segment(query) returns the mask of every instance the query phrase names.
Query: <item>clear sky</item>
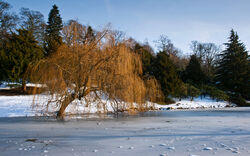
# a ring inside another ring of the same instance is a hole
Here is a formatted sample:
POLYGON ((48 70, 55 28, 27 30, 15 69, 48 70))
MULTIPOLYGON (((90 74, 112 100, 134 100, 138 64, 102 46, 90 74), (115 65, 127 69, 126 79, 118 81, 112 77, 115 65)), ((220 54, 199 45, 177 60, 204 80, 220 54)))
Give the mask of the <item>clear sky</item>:
POLYGON ((17 14, 22 6, 34 10, 39 11, 44 15, 46 21, 49 12, 53 4, 56 4, 59 8, 61 16, 65 22, 70 19, 77 19, 80 23, 90 25, 97 29, 105 25, 110 22, 113 28, 126 32, 127 35, 132 37, 141 42, 148 41, 153 47, 154 45, 153 41, 159 38, 161 34, 167 35, 172 41, 176 47, 180 49, 185 53, 189 53, 190 51, 189 47, 192 40, 197 40, 201 42, 212 42, 219 45, 226 42, 231 28, 235 29, 238 33, 242 42, 244 42, 248 49, 250 48, 250 0, 5 0, 13 6, 12 10, 14 10, 17 14))

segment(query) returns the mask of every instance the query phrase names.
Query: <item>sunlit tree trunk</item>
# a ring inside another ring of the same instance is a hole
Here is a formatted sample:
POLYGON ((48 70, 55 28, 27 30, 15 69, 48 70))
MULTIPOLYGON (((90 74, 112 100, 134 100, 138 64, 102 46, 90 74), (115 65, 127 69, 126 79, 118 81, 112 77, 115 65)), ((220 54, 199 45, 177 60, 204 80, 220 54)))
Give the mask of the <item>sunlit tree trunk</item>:
POLYGON ((58 119, 62 119, 64 117, 65 111, 68 106, 75 98, 74 99, 74 94, 69 94, 71 95, 66 96, 62 103, 61 104, 59 111, 57 113, 57 117, 58 119))

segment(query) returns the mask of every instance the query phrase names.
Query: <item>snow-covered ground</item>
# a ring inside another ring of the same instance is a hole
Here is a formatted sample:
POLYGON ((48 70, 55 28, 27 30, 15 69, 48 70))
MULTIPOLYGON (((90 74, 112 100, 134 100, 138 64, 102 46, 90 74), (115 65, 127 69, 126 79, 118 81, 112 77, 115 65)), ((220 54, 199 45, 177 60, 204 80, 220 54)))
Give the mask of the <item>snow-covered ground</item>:
MULTIPOLYGON (((33 116, 37 115, 39 116, 44 115, 42 110, 40 110, 35 107, 35 110, 32 106, 33 102, 33 100, 40 103, 41 104, 45 104, 48 99, 45 95, 42 95, 38 97, 34 98, 34 96, 32 95, 24 95, 20 96, 0 96, 0 117, 7 117, 28 116, 33 116)), ((156 109, 162 110, 171 109, 187 109, 208 108, 223 108, 230 105, 228 104, 230 103, 224 101, 218 102, 207 97, 205 98, 195 98, 192 102, 188 99, 184 99, 180 101, 178 101, 174 104, 168 105, 164 105, 152 104, 150 105, 154 105, 156 109)), ((96 113, 101 110, 104 110, 99 108, 96 108, 101 106, 95 103, 93 103, 89 104, 87 108, 85 103, 78 100, 76 100, 66 109, 66 113, 77 114, 96 113)), ((113 110, 108 100, 107 103, 107 111, 112 112, 113 110)), ((51 108, 51 112, 58 110, 58 108, 51 108)))
POLYGON ((135 116, 124 116, 119 118, 107 119, 72 120, 64 122, 49 118, 29 117, 24 117, 0 118, 0 155, 7 156, 30 156, 39 155, 43 156, 47 155, 62 156, 113 156, 126 156, 128 155, 135 156, 209 156, 213 155, 220 156, 250 156, 250 108, 222 108, 224 109, 196 110, 182 110, 149 112, 135 116))
MULTIPOLYGON (((1 82, 0 87, 0 89, 10 89, 11 88, 10 85, 17 85, 21 86, 21 84, 9 82, 10 83, 5 82, 1 82)), ((26 87, 46 87, 46 85, 44 84, 40 84, 28 83, 27 82, 26 87)))
MULTIPOLYGON (((44 95, 37 96, 35 99, 33 95, 24 95, 20 96, 0 96, 0 117, 6 117, 29 116, 33 116, 37 115, 39 116, 44 115, 44 111, 38 107, 32 107, 34 103, 40 103, 40 105, 46 105, 48 100, 48 96, 44 95)), ((200 108, 198 109, 209 108, 222 108, 236 106, 225 101, 218 101, 214 100, 209 97, 200 97, 196 98, 192 101, 189 99, 183 99, 180 101, 177 99, 175 99, 176 103, 175 104, 165 105, 154 104, 149 102, 147 103, 149 106, 153 106, 156 110, 162 110, 185 109, 195 109, 200 108)), ((114 107, 108 100, 107 102, 104 96, 103 101, 105 104, 105 110, 102 103, 97 103, 95 102, 88 104, 88 107, 86 107, 86 103, 82 101, 76 100, 72 102, 66 110, 66 113, 71 114, 85 114, 101 112, 101 113, 105 111, 112 112, 114 107)), ((0 85, 0 89, 9 89, 8 83, 4 82, 4 83, 0 85)), ((45 85, 39 84, 28 83, 27 86, 35 87, 41 87, 45 85)), ((53 113, 60 108, 55 107, 51 106, 53 107, 49 107, 49 112, 53 113)), ((126 107, 126 103, 123 104, 125 108, 126 107)))
MULTIPOLYGON (((55 113, 59 108, 52 104, 49 108, 48 114, 46 114, 44 105, 46 105, 48 100, 49 100, 48 96, 44 95, 35 96, 31 95, 22 95, 18 96, 0 96, 0 117, 15 117, 32 116, 36 116, 51 115, 55 114, 55 113), (36 107, 36 105, 41 105, 41 107, 36 107)), ((68 114, 80 114, 99 113, 97 112, 101 110, 96 107, 99 107, 97 103, 93 103, 88 105, 88 107, 85 106, 87 105, 83 102, 78 100, 75 100, 69 105, 65 111, 68 114)), ((108 102, 108 111, 113 111, 112 107, 111 107, 108 102)))
POLYGON ((158 108, 162 110, 171 109, 186 109, 209 108, 221 108, 230 107, 234 107, 237 105, 233 104, 228 103, 230 102, 222 101, 218 101, 214 100, 209 97, 197 97, 199 98, 194 98, 194 100, 192 101, 189 99, 183 99, 180 101, 177 99, 175 99, 176 103, 175 104, 165 105, 157 105, 157 109, 158 108))

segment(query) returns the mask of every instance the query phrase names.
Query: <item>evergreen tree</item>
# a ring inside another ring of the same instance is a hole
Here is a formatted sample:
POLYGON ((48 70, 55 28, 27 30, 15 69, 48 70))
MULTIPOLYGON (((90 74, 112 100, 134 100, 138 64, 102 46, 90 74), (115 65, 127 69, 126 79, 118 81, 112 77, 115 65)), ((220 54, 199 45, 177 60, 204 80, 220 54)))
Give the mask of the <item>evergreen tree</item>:
POLYGON ((8 76, 7 75, 7 68, 8 70, 7 61, 7 56, 5 54, 5 50, 6 40, 4 43, 3 41, 1 42, 5 44, 2 44, 0 47, 0 83, 1 85, 1 81, 7 81, 8 76))
POLYGON ((178 76, 173 63, 170 59, 168 54, 164 51, 157 53, 156 59, 154 60, 153 67, 153 72, 155 77, 159 82, 161 84, 161 88, 163 93, 165 97, 165 102, 169 102, 169 95, 175 96, 176 93, 178 88, 179 88, 179 85, 181 85, 181 81, 178 76))
POLYGON ((28 78, 26 74, 27 69, 29 64, 41 58, 42 58, 43 54, 42 49, 38 44, 33 35, 31 32, 24 29, 19 29, 17 34, 13 34, 10 39, 8 43, 6 45, 6 49, 3 51, 1 51, 1 58, 4 58, 6 67, 5 70, 9 79, 12 81, 18 82, 22 82, 22 88, 25 93, 26 89, 26 82, 28 78))
POLYGON ((195 86, 199 86, 205 83, 205 75, 202 70, 201 67, 199 59, 194 55, 192 55, 190 60, 188 66, 187 66, 183 76, 183 80, 187 83, 190 83, 195 86))
POLYGON ((11 32, 15 32, 16 27, 18 22, 18 17, 15 13, 11 12, 10 13, 11 6, 10 4, 1 0, 0 1, 0 81, 7 81, 8 79, 7 74, 6 72, 8 67, 7 66, 5 51, 6 49, 6 43, 8 42, 10 35, 11 37, 11 32))
POLYGON ((220 60, 217 68, 216 77, 216 82, 219 87, 220 88, 228 93, 233 96, 238 97, 242 97, 248 99, 250 98, 249 96, 250 90, 250 63, 249 56, 248 52, 247 52, 244 44, 240 42, 238 34, 233 30, 231 30, 231 31, 228 43, 225 43, 226 49, 219 55, 221 59, 220 60))
POLYGON ((84 42, 88 44, 93 43, 94 40, 95 42, 95 35, 94 31, 91 26, 88 26, 87 29, 84 39, 84 42))
POLYGON ((134 51, 140 55, 142 60, 143 75, 145 76, 149 76, 153 74, 152 71, 152 65, 154 57, 153 56, 148 50, 138 43, 136 43, 134 49, 134 51))
POLYGON ((53 7, 50 12, 49 15, 48 20, 48 24, 46 30, 46 42, 47 42, 45 46, 46 51, 46 55, 48 56, 55 52, 62 43, 61 31, 63 27, 62 22, 62 18, 60 16, 58 8, 56 5, 53 5, 53 7))

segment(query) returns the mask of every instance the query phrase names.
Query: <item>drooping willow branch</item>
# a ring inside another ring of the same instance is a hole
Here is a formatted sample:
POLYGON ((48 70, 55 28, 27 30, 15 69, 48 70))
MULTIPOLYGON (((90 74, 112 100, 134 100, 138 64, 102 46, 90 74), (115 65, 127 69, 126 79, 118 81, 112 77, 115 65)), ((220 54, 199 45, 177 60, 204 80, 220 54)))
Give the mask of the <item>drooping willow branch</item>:
MULTIPOLYGON (((31 74, 35 75, 32 80, 37 83, 46 84, 48 88, 48 95, 52 95, 49 101, 57 101, 54 103, 48 101, 47 108, 56 104, 58 104, 57 110, 59 110, 57 114, 59 116, 63 116, 66 108, 75 100, 82 100, 87 105, 90 101, 94 104, 102 104, 103 108, 107 106, 103 99, 104 97, 112 103, 117 103, 116 111, 120 107, 129 110, 136 109, 140 111, 146 110, 147 105, 144 103, 148 100, 153 101, 154 97, 158 97, 161 95, 159 87, 156 80, 152 78, 146 81, 141 78, 142 70, 142 65, 140 56, 132 51, 129 47, 127 41, 123 40, 118 42, 110 31, 106 30, 99 33, 98 37, 92 43, 78 42, 74 42, 74 44, 68 45, 62 45, 55 54, 45 60, 41 61, 32 68, 31 74)), ((106 107, 101 109, 106 110, 106 107)))

